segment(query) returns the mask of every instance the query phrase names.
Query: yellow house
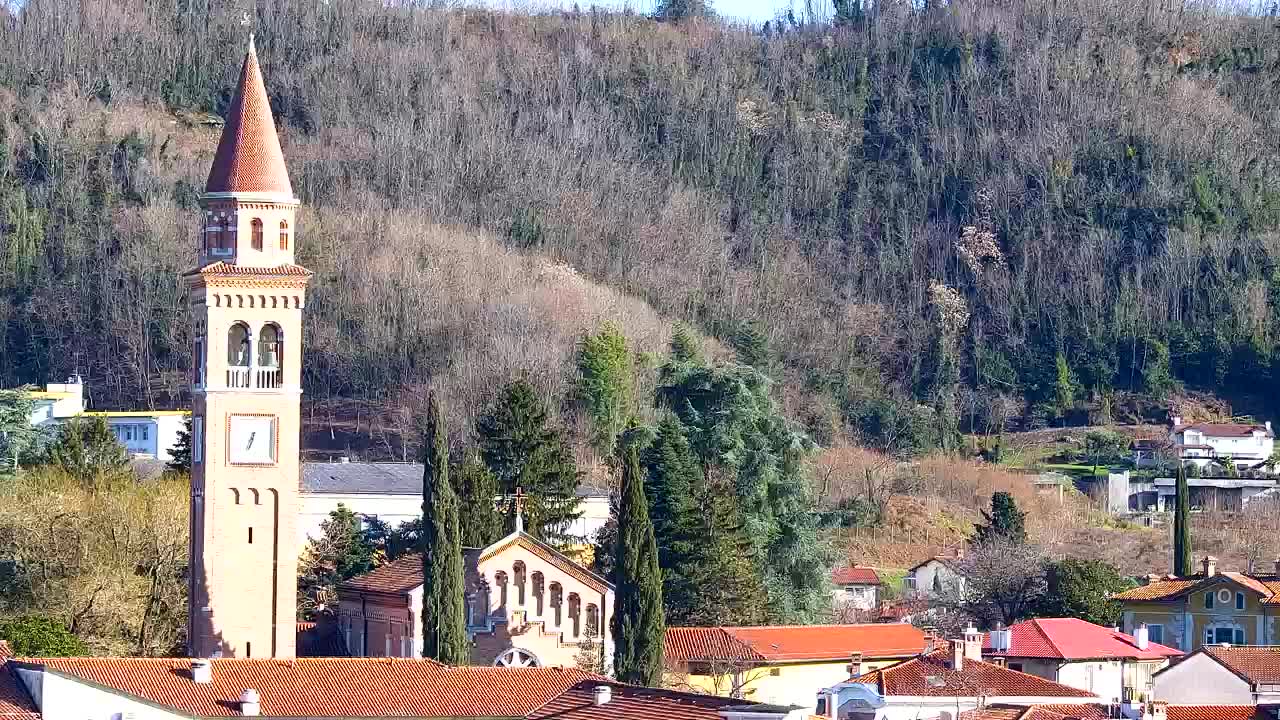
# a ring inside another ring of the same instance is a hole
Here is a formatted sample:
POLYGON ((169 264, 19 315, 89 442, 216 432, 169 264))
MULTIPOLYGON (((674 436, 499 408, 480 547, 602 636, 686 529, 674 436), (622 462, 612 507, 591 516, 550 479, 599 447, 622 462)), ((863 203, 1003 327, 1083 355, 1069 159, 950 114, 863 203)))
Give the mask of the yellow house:
POLYGON ((665 683, 668 687, 742 698, 761 703, 814 707, 819 691, 855 675, 892 665, 921 653, 927 643, 924 632, 908 624, 854 624, 813 626, 715 627, 669 627, 665 638, 666 670, 665 683))
POLYGON ((1218 571, 1215 557, 1206 556, 1201 563, 1201 572, 1187 577, 1150 577, 1147 583, 1114 596, 1123 606, 1123 631, 1130 634, 1141 625, 1147 625, 1149 640, 1190 652, 1203 646, 1224 643, 1239 645, 1275 645, 1277 635, 1276 620, 1280 615, 1280 574, 1258 575, 1218 571))

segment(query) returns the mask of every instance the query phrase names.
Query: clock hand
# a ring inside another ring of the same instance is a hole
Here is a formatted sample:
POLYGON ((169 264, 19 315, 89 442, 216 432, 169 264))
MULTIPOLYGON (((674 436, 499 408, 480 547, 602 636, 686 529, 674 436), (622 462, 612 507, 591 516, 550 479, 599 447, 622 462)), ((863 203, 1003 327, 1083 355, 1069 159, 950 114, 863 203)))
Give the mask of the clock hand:
POLYGON ((251 448, 253 443, 256 436, 256 430, 255 432, 251 432, 246 446, 246 450, 251 448))

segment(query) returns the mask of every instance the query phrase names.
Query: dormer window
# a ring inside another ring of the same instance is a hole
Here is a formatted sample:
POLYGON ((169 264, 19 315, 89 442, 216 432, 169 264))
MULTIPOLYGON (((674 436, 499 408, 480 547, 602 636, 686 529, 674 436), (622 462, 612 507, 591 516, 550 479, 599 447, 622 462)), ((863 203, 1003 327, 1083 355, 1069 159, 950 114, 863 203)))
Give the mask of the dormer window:
POLYGON ((279 227, 279 249, 285 251, 289 250, 289 231, 288 222, 281 220, 279 227))
POLYGON ((260 218, 254 218, 251 223, 251 234, 252 248, 259 251, 263 250, 263 224, 260 218))

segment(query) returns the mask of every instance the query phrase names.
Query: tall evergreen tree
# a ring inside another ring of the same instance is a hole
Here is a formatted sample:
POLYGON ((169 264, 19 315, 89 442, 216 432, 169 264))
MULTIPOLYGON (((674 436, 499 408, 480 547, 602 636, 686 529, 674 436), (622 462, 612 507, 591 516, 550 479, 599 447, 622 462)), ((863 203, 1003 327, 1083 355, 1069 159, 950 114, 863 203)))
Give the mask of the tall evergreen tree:
POLYGON ((597 450, 603 453, 611 453, 618 435, 622 432, 633 411, 634 394, 633 385, 635 375, 632 356, 620 326, 608 321, 595 333, 585 336, 579 344, 577 361, 578 379, 575 394, 592 421, 592 440, 597 450))
POLYGON ((170 449, 170 459, 166 466, 171 470, 178 471, 190 471, 192 462, 192 419, 189 414, 184 421, 183 429, 178 432, 176 442, 170 449))
POLYGON ((506 386, 491 409, 477 420, 476 427, 481 457, 496 477, 502 493, 513 494, 518 487, 528 496, 525 512, 526 530, 535 537, 555 543, 568 541, 565 530, 580 515, 576 493, 578 474, 571 450, 560 431, 550 426, 545 406, 529 383, 518 379, 506 386))
POLYGON ((423 572, 423 656, 451 665, 465 664, 469 657, 465 609, 465 577, 459 529, 457 498, 449 481, 449 457, 446 431, 437 398, 433 393, 428 403, 424 442, 423 517, 421 537, 423 572))
POLYGON ((658 400, 675 414, 687 431, 690 446, 701 464, 703 477, 725 476, 725 487, 732 488, 743 529, 754 545, 751 559, 762 576, 768 598, 768 613, 770 621, 789 623, 813 622, 827 614, 831 598, 828 586, 829 550, 819 537, 812 491, 803 466, 813 443, 781 414, 769 393, 769 380, 750 366, 711 366, 695 361, 680 361, 674 357, 661 369, 658 400))
POLYGON ((477 450, 468 451, 459 466, 453 469, 450 475, 459 503, 460 540, 463 547, 474 548, 484 548, 504 536, 505 518, 495 505, 495 499, 500 493, 497 479, 484 463, 477 450))
POLYGON ((663 610, 663 590, 653 526, 650 521, 637 450, 633 445, 625 450, 619 505, 617 555, 614 571, 615 605, 613 620, 613 634, 615 645, 614 672, 619 681, 645 686, 658 686, 662 678, 665 625, 663 610))
POLYGON ((990 512, 982 511, 987 524, 977 526, 974 541, 980 543, 996 540, 1005 540, 1019 545, 1026 542, 1025 513, 1018 509, 1016 501, 1009 492, 999 491, 992 494, 990 512))
POLYGON ((1191 576, 1193 569, 1192 550, 1190 528, 1190 497, 1186 469, 1179 457, 1176 481, 1176 500, 1173 543, 1174 547, 1174 555, 1172 573, 1180 577, 1191 576))

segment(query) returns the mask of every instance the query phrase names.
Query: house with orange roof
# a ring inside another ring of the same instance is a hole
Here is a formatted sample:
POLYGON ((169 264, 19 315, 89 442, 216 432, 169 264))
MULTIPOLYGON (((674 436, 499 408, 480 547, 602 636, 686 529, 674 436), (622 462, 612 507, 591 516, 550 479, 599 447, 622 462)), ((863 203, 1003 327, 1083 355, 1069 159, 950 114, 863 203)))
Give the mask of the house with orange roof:
POLYGON ((224 658, 211 660, 160 658, 0 658, 0 718, 7 720, 179 720, 245 717, 296 718, 431 718, 505 720, 650 720, 657 717, 696 720, 801 720, 807 715, 799 708, 767 706, 736 699, 624 685, 578 669, 557 668, 449 667, 429 660, 354 658, 224 658))
POLYGON ((1103 699, 1090 692, 1011 669, 1002 664, 982 661, 983 634, 971 627, 961 639, 932 646, 918 656, 898 664, 860 674, 820 691, 816 711, 819 716, 842 720, 919 720, 926 718, 957 720, 966 712, 996 704, 1027 707, 1044 705, 1068 706, 1100 704, 1103 699))
POLYGON ((875 568, 854 565, 835 569, 832 573, 833 597, 833 606, 863 611, 872 610, 878 606, 883 582, 875 568))
POLYGON ((1182 651, 1150 641, 1147 628, 1141 626, 1131 635, 1075 618, 1039 618, 1020 622, 1006 628, 998 628, 986 634, 983 651, 984 657, 1002 662, 1010 669, 1025 672, 1096 694, 1111 703, 1135 700, 1150 694, 1153 675, 1168 665, 1170 660, 1183 656, 1182 651))
POLYGON ((908 624, 849 624, 845 625, 734 627, 670 627, 665 636, 666 682, 668 686, 720 695, 730 695, 765 703, 813 707, 818 691, 854 674, 891 665, 918 655, 925 648, 925 632, 908 624))
POLYGON ((1268 574, 1218 571, 1216 558, 1207 555, 1201 562, 1200 572, 1186 577, 1166 576, 1149 576, 1145 584, 1113 596, 1123 606, 1122 630, 1131 635, 1142 625, 1147 625, 1149 641, 1190 652, 1202 646, 1225 643, 1236 645, 1268 645, 1277 643, 1276 619, 1280 614, 1280 567, 1268 574))
POLYGON ((1153 679, 1153 694, 1156 699, 1174 705, 1238 706, 1269 706, 1273 709, 1280 704, 1280 646, 1248 646, 1215 645, 1203 647, 1156 674, 1153 679))

